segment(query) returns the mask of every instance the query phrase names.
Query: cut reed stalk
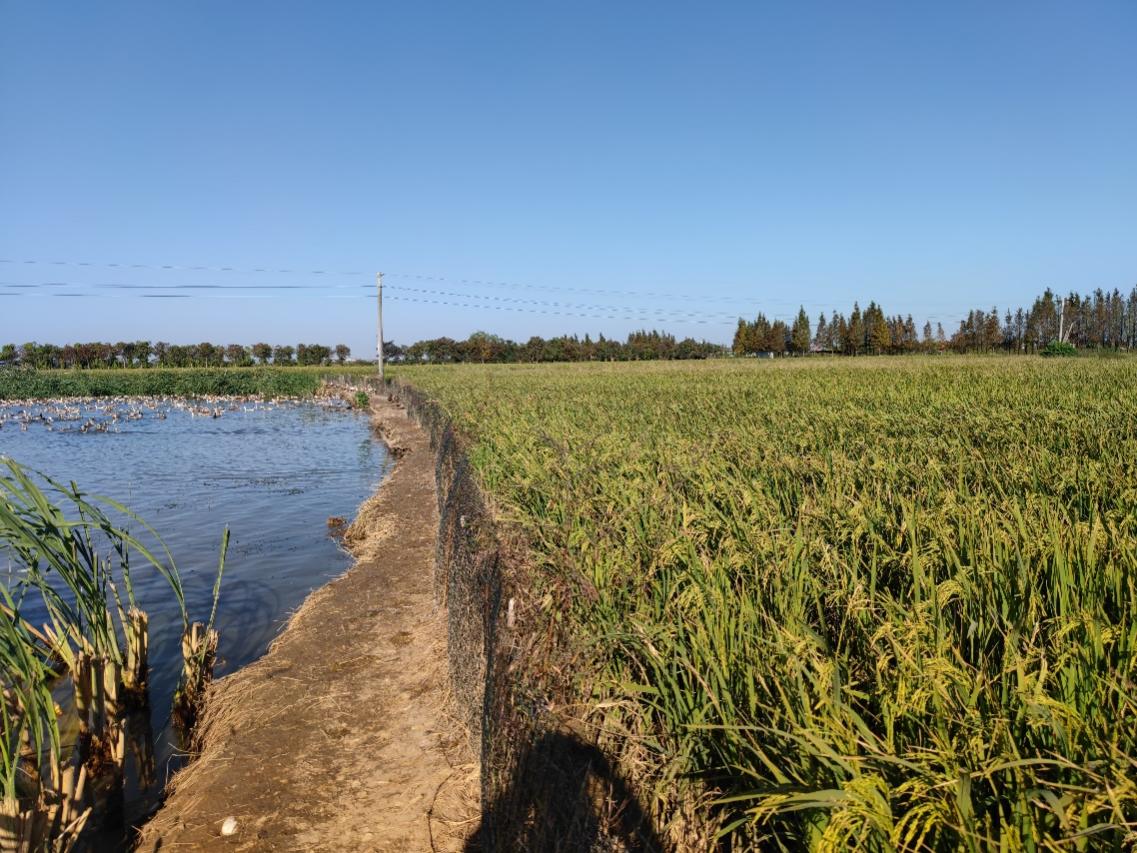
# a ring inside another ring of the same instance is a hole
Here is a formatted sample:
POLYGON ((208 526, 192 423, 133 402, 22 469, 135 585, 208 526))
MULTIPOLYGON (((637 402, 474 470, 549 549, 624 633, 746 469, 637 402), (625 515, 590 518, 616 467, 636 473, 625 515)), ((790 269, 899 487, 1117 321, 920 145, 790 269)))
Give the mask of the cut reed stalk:
POLYGON ((175 696, 174 713, 175 721, 184 732, 193 733, 207 688, 212 681, 218 642, 218 633, 201 622, 194 622, 184 634, 182 640, 183 672, 181 682, 175 696))

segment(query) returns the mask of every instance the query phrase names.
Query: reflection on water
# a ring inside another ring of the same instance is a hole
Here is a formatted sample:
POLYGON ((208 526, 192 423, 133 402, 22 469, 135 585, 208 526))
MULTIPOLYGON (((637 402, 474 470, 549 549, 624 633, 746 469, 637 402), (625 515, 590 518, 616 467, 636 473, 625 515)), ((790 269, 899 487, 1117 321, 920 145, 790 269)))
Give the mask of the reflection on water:
MULTIPOLYGON (((349 560, 327 533, 328 516, 352 517, 386 471, 387 457, 364 415, 308 403, 269 404, 208 402, 196 406, 154 399, 146 404, 112 403, 69 404, 67 408, 28 404, 0 405, 0 453, 60 480, 77 482, 85 492, 107 494, 131 508, 161 533, 181 572, 191 618, 207 618, 223 526, 230 526, 231 540, 217 622, 220 634, 217 675, 224 675, 258 658, 307 594, 347 568, 349 560)), ((183 760, 169 714, 180 663, 180 616, 166 586, 155 573, 138 572, 135 592, 150 617, 151 718, 128 720, 128 735, 135 744, 125 805, 128 822, 154 807, 162 785, 183 760)))

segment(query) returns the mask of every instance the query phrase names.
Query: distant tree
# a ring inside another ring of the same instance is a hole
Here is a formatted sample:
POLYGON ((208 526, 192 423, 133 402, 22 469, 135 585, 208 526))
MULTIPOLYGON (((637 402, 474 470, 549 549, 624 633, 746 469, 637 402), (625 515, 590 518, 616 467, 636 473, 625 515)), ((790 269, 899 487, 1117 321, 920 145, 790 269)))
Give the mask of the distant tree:
POLYGON ((234 366, 247 366, 252 363, 250 351, 247 347, 239 344, 230 344, 225 349, 225 359, 228 364, 234 366))
POLYGON ((831 329, 823 311, 818 318, 816 330, 813 341, 814 347, 819 350, 826 351, 832 349, 831 340, 831 329))
POLYGON ((915 321, 910 313, 906 318, 903 325, 903 350, 906 352, 912 352, 918 348, 918 339, 915 321))
POLYGON ((770 325, 769 330, 766 335, 766 341, 763 351, 778 353, 785 353, 790 339, 789 327, 782 320, 776 320, 770 325))
POLYGON ((145 368, 149 366, 153 350, 150 341, 142 340, 134 342, 134 348, 133 359, 136 366, 145 368))
POLYGON ((732 344, 732 350, 734 354, 739 356, 748 354, 747 346, 749 338, 749 324, 743 318, 739 318, 738 321, 732 344))
POLYGON ((791 347, 792 351, 799 354, 803 354, 809 351, 811 340, 811 331, 809 318, 802 305, 793 324, 791 332, 791 347))
POLYGON ((864 314, 864 333, 865 349, 875 354, 881 354, 889 351, 892 345, 892 335, 882 309, 874 302, 870 302, 864 314))
MULTIPOLYGON (((343 365, 350 356, 351 352, 349 347, 342 343, 340 344, 336 344, 334 348, 337 363, 343 365)), ((386 353, 386 346, 385 348, 385 355, 386 353)))
POLYGON ((267 364, 272 355, 273 348, 268 344, 263 342, 259 342, 252 345, 251 350, 252 354, 261 365, 267 364))
POLYGON ((470 335, 465 344, 465 349, 470 360, 482 363, 495 361, 503 349, 504 342, 500 337, 481 331, 476 331, 470 335))
POLYGON ((853 355, 859 354, 863 349, 865 342, 865 327, 859 306, 855 301, 853 310, 849 318, 846 332, 842 335, 843 343, 843 349, 846 354, 853 355))
POLYGON ((295 351, 293 347, 289 345, 279 345, 273 348, 273 363, 278 365, 282 364, 286 365, 293 363, 293 356, 295 351))
POLYGON ((329 360, 331 352, 328 347, 318 344, 306 344, 300 343, 296 349, 296 362, 300 365, 313 366, 320 365, 329 360))

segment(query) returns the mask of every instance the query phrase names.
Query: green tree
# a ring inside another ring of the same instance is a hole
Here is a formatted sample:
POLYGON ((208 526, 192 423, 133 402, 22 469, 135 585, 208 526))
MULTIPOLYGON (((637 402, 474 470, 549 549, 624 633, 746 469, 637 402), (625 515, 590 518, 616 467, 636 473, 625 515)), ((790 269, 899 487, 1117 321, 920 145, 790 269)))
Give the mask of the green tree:
POLYGON ((793 324, 791 332, 791 345, 794 352, 799 354, 803 354, 809 351, 812 337, 809 318, 802 305, 793 324))
POLYGON ((743 318, 739 318, 732 344, 732 349, 735 355, 741 356, 747 354, 747 347, 749 336, 749 324, 743 318))
POLYGON ((874 301, 870 303, 864 314, 864 322, 865 348, 872 353, 877 354, 888 352, 892 344, 892 335, 882 309, 874 301))
POLYGON ((859 354, 863 350, 865 338, 865 326, 859 306, 855 301, 853 310, 849 318, 845 332, 842 336, 843 349, 846 354, 853 355, 859 354))

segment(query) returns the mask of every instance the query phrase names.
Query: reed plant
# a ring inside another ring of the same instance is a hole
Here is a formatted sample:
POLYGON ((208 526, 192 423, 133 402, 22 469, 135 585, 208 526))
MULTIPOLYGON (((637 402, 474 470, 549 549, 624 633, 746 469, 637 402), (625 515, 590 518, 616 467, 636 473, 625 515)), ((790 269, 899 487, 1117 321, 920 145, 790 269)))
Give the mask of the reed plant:
POLYGON ((0 588, 4 606, 0 610, 0 682, 4 686, 0 707, 0 849, 7 851, 68 851, 74 846, 91 812, 84 802, 87 768, 62 761, 57 711, 50 687, 54 675, 47 663, 48 650, 21 616, 8 590, 0 588))
POLYGON ((211 610, 206 623, 194 622, 186 626, 183 632, 182 643, 183 672, 174 699, 174 720, 184 732, 192 733, 199 715, 207 688, 212 681, 219 637, 214 625, 230 538, 229 529, 225 528, 222 537, 218 568, 215 578, 211 610))
POLYGON ((397 375, 436 398, 472 441, 470 459, 500 513, 528 542, 539 612, 573 638, 578 671, 574 709, 635 779, 662 829, 736 850, 1114 850, 1137 844, 1137 402, 1137 362, 962 358, 677 365, 403 368, 397 375))
MULTIPOLYGON (((77 487, 26 470, 10 458, 0 456, 0 546, 21 573, 4 589, 0 609, 4 730, 0 759, 5 775, 1 849, 7 850, 9 839, 32 838, 38 844, 61 850, 77 836, 88 812, 80 807, 86 790, 96 791, 104 799, 121 796, 126 739, 123 722, 127 706, 147 707, 149 620, 135 597, 135 574, 139 571, 157 572, 176 603, 183 633, 191 633, 181 579, 172 557, 156 531, 128 509, 108 497, 88 495, 77 487), (77 764, 62 754, 51 686, 64 674, 71 684, 79 734, 77 764), (48 618, 41 631, 28 623, 23 614, 37 598, 48 618), (156 546, 148 545, 126 525, 142 530, 156 546)), ((208 683, 214 659, 196 656, 195 683, 208 683)), ((228 535, 225 531, 220 569, 214 585, 210 627, 216 614, 228 535)))

